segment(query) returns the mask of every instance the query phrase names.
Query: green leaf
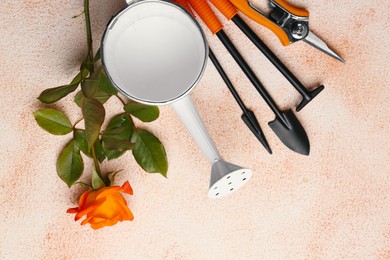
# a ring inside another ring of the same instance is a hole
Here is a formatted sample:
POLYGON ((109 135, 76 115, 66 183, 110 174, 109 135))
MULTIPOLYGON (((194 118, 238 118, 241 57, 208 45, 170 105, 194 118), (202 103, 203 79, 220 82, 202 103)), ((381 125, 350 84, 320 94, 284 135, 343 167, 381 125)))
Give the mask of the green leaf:
POLYGON ((168 164, 165 149, 159 139, 149 132, 145 130, 137 130, 132 136, 131 141, 135 143, 135 147, 132 151, 133 155, 137 162, 146 172, 151 173, 161 173, 165 178, 167 173, 168 168, 168 164))
POLYGON ((127 140, 132 136, 134 126, 132 120, 128 114, 124 113, 115 116, 111 119, 106 129, 103 134, 103 148, 106 155, 109 160, 117 158, 121 156, 128 150, 133 149, 134 146, 135 145, 127 140))
POLYGON ((112 160, 120 157, 127 151, 125 150, 120 151, 116 150, 111 150, 105 149, 104 144, 103 142, 103 147, 105 155, 106 156, 108 160, 112 160))
POLYGON ((105 114, 105 110, 102 104, 95 99, 84 98, 81 104, 81 106, 85 124, 86 140, 87 138, 88 149, 90 149, 97 139, 100 131, 101 126, 104 121, 105 114))
POLYGON ((111 160, 117 158, 121 156, 128 150, 130 150, 134 148, 134 144, 130 142, 127 140, 120 140, 109 138, 103 137, 103 148, 108 160, 111 160))
POLYGON ((98 139, 97 139, 95 143, 94 142, 95 153, 97 158, 100 163, 103 162, 106 157, 102 144, 102 141, 98 139))
POLYGON ((60 154, 57 160, 56 167, 58 176, 70 187, 80 178, 83 172, 84 168, 83 160, 80 154, 80 149, 79 151, 78 145, 75 144, 74 140, 71 140, 65 147, 60 154))
POLYGON ((48 132, 55 135, 64 135, 69 133, 72 131, 72 127, 71 123, 67 117, 60 111, 53 109, 42 109, 35 112, 34 113, 35 120, 37 121, 38 125, 48 132))
POLYGON ((84 71, 88 71, 88 73, 90 72, 93 66, 93 63, 88 54, 87 56, 83 62, 80 67, 80 72, 81 70, 84 74, 84 71))
POLYGON ((94 96, 97 90, 98 81, 96 80, 89 79, 85 79, 82 83, 81 85, 81 89, 84 96, 84 97, 89 98, 94 98, 94 96))
MULTIPOLYGON (((103 104, 112 96, 103 92, 98 89, 95 93, 94 96, 94 98, 98 100, 98 101, 103 104)), ((75 96, 74 101, 79 107, 81 107, 81 103, 84 98, 85 98, 82 92, 83 91, 79 91, 75 96)))
POLYGON ((99 66, 94 72, 91 76, 90 79, 94 80, 98 80, 100 75, 103 71, 103 67, 101 66, 99 66))
POLYGON ((99 59, 100 61, 100 48, 99 48, 96 53, 94 58, 93 61, 95 64, 99 59))
POLYGON ((124 110, 144 122, 150 122, 156 120, 159 116, 159 110, 157 106, 152 106, 141 104, 134 102, 129 102, 124 106, 124 110))
POLYGON ((123 151, 130 150, 134 148, 134 144, 127 140, 120 140, 109 138, 103 137, 103 145, 104 149, 113 150, 123 151))
MULTIPOLYGON (((74 137, 77 144, 82 152, 87 156, 91 158, 92 158, 92 156, 91 149, 88 149, 88 145, 87 143, 85 131, 81 129, 77 129, 74 133, 74 137)), ((97 139, 94 144, 94 145, 96 156, 99 161, 100 162, 104 161, 105 157, 105 154, 102 145, 101 140, 97 139)))
POLYGON ((79 83, 88 76, 89 72, 90 71, 86 68, 81 68, 83 69, 82 73, 81 70, 74 78, 71 82, 70 84, 74 84, 79 83))
POLYGON ((112 182, 113 183, 114 183, 116 175, 120 172, 124 170, 123 169, 113 172, 111 172, 107 173, 105 181, 105 185, 108 186, 110 186, 112 182))
POLYGON ((105 93, 112 95, 116 95, 118 93, 117 89, 113 86, 111 82, 108 78, 103 69, 102 69, 99 74, 98 80, 99 84, 98 85, 101 90, 105 93))
MULTIPOLYGON (((103 104, 113 95, 117 94, 117 90, 113 87, 104 72, 101 66, 94 73, 91 77, 83 81, 81 85, 82 93, 85 97, 90 98, 94 98, 98 100, 103 104)), ((76 104, 79 103, 81 98, 78 92, 75 99, 76 104)))
POLYGON ((74 132, 74 139, 79 148, 83 153, 89 157, 91 157, 91 153, 89 149, 88 150, 88 146, 86 138, 85 131, 80 129, 76 129, 74 132))
POLYGON ((70 93, 75 91, 80 83, 75 83, 73 84, 65 85, 53 88, 47 89, 42 92, 38 98, 41 102, 48 104, 53 103, 61 99, 66 96, 70 93))
POLYGON ((86 67, 84 67, 81 71, 80 69, 81 77, 80 82, 88 76, 90 72, 90 69, 86 67))
POLYGON ((92 186, 94 190, 97 190, 102 188, 105 187, 105 184, 98 174, 94 168, 92 171, 92 186))
POLYGON ((107 126, 106 130, 104 131, 103 136, 109 138, 122 140, 124 139, 128 139, 132 136, 134 126, 132 120, 128 114, 124 113, 115 116, 112 118, 107 126))
POLYGON ((78 91, 74 98, 74 102, 80 107, 81 107, 81 103, 83 98, 84 98, 84 96, 82 92, 83 91, 79 91, 79 93, 78 91))
POLYGON ((57 87, 44 90, 40 95, 38 98, 41 102, 49 104, 49 103, 53 103, 61 99, 66 96, 70 93, 75 91, 82 80, 86 78, 87 77, 89 73, 89 69, 82 65, 80 69, 80 71, 73 79, 70 84, 57 87))
POLYGON ((98 100, 98 101, 103 104, 113 95, 108 94, 104 92, 99 89, 97 89, 94 95, 94 98, 98 100))
POLYGON ((81 186, 82 186, 91 190, 93 190, 93 188, 89 185, 83 182, 80 181, 73 184, 77 184, 81 186))

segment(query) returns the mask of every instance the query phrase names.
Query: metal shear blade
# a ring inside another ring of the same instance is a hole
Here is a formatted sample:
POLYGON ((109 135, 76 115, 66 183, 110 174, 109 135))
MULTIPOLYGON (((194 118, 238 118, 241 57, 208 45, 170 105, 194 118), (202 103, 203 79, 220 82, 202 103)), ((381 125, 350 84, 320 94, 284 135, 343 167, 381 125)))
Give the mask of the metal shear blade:
POLYGON ((312 32, 310 30, 308 34, 304 39, 303 37, 303 41, 316 48, 331 56, 340 61, 344 63, 347 62, 342 58, 338 55, 338 54, 328 47, 329 46, 316 35, 312 32))
POLYGON ((250 18, 274 32, 285 46, 301 40, 318 49, 338 60, 345 63, 345 60, 339 56, 339 55, 327 46, 328 45, 312 32, 310 31, 309 24, 309 13, 307 10, 295 7, 289 4, 284 0, 269 0, 269 5, 271 12, 267 15, 263 14, 256 6, 254 6, 251 0, 230 0, 238 9, 250 18))

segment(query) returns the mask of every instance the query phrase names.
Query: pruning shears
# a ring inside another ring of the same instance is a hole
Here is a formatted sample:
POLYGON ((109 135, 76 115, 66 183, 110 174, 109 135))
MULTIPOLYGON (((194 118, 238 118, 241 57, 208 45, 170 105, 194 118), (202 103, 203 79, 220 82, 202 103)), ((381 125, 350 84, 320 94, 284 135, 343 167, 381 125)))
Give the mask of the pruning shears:
POLYGON ((309 11, 291 5, 284 0, 269 0, 269 4, 271 11, 267 16, 260 10, 252 4, 251 0, 230 0, 231 3, 241 12, 256 22, 266 27, 276 34, 284 46, 290 45, 290 44, 301 40, 333 57, 342 62, 346 61, 338 55, 338 54, 328 47, 326 43, 322 40, 309 29, 309 11))

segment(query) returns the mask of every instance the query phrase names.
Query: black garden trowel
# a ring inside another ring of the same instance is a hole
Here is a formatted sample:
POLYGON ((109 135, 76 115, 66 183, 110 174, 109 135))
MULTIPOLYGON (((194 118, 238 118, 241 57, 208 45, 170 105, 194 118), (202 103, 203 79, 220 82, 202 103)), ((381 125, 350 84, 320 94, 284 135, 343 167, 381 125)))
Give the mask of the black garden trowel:
POLYGON ((278 137, 287 147, 296 152, 305 155, 309 155, 310 149, 310 145, 307 134, 298 119, 292 111, 291 109, 281 113, 283 120, 279 119, 278 116, 275 119, 275 120, 268 123, 271 128, 278 137))

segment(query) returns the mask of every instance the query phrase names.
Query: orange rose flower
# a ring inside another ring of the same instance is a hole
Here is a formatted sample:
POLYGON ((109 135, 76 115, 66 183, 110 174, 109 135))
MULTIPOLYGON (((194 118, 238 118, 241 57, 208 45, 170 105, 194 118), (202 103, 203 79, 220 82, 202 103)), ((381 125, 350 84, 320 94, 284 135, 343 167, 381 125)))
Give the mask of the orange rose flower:
POLYGON ((118 192, 121 192, 132 195, 133 191, 128 181, 126 181, 122 187, 117 186, 105 187, 98 190, 88 190, 82 194, 79 200, 79 207, 75 208, 71 208, 67 210, 67 213, 76 213, 75 220, 76 221, 85 216, 87 217, 81 222, 81 225, 90 224, 93 229, 98 229, 107 226, 115 225, 118 221, 133 220, 134 218, 132 213, 128 207, 125 198, 118 192))

